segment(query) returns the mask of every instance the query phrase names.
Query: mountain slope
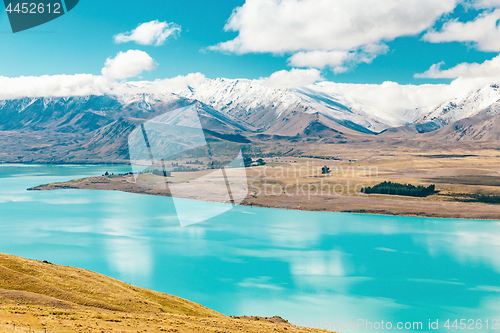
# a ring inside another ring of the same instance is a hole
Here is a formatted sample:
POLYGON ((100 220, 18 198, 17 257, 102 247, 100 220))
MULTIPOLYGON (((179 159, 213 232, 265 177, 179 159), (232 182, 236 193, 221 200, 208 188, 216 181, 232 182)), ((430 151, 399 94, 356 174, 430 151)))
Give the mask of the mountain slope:
POLYGON ((453 142, 460 141, 485 141, 500 140, 500 115, 490 109, 488 109, 479 113, 472 117, 459 120, 443 127, 431 133, 427 133, 427 138, 439 141, 453 142))
POLYGON ((401 121, 380 111, 374 112, 374 108, 350 101, 338 95, 322 93, 313 86, 299 89, 278 89, 266 86, 261 81, 241 79, 237 80, 223 79, 206 79, 204 83, 195 88, 189 87, 177 93, 179 96, 200 101, 225 114, 244 122, 258 131, 270 134, 295 135, 294 131, 301 132, 309 125, 307 123, 300 127, 287 125, 299 121, 309 115, 319 114, 344 127, 367 133, 378 132, 393 126, 401 125, 401 121))
POLYGON ((172 296, 132 286, 96 273, 81 269, 54 265, 3 254, 0 254, 0 288, 7 290, 13 290, 46 296, 70 307, 79 305, 114 311, 139 312, 162 312, 174 314, 182 314, 207 317, 209 315, 223 317, 218 313, 195 303, 172 296))
POLYGON ((411 124, 387 129, 378 134, 379 138, 405 139, 416 138, 420 140, 434 140, 444 142, 473 141, 485 141, 498 140, 500 137, 500 126, 498 126, 500 111, 500 87, 494 83, 478 90, 457 97, 433 107, 414 111, 423 115, 411 124))
POLYGON ((10 161, 27 162, 43 160, 53 162, 77 162, 81 161, 94 162, 126 162, 128 158, 128 149, 127 145, 128 135, 140 124, 154 118, 191 105, 198 109, 201 123, 205 128, 211 128, 215 136, 245 132, 250 129, 243 123, 200 103, 171 94, 162 95, 140 94, 130 94, 119 96, 89 96, 65 98, 28 98, 19 100, 1 101, 0 109, 0 161, 10 161), (16 156, 17 160, 12 159, 16 156))
POLYGON ((498 85, 492 84, 483 88, 455 98, 432 108, 428 108, 425 112, 415 123, 416 127, 419 132, 427 132, 432 131, 457 121, 467 118, 473 117, 484 110, 488 109, 491 114, 500 114, 500 89, 498 85))
POLYGON ((186 87, 173 93, 143 93, 134 85, 120 95, 30 98, 0 101, 0 161, 19 162, 48 161, 53 163, 62 162, 124 162, 128 161, 127 137, 134 128, 147 121, 186 107, 195 106, 202 125, 208 132, 213 140, 230 140, 242 143, 267 141, 274 138, 305 142, 313 139, 331 143, 346 142, 358 142, 366 140, 407 139, 416 138, 442 141, 491 140, 499 137, 496 120, 487 120, 500 114, 500 89, 498 85, 490 85, 433 107, 410 110, 401 110, 400 114, 386 112, 352 99, 330 92, 319 83, 298 89, 278 89, 267 86, 260 80, 207 79, 197 87, 186 87), (464 134, 464 126, 468 128, 464 134))
MULTIPOLYGON (((272 331, 286 332, 291 326, 284 320, 275 318, 252 321, 228 317, 193 302, 177 297, 133 286, 105 276, 82 269, 56 265, 46 262, 30 260, 0 253, 0 331, 5 332, 26 332, 35 330, 39 332, 84 332, 88 333, 107 332, 161 332, 165 331, 176 332, 242 332, 249 331, 262 333, 272 331)), ((296 330, 301 333, 306 330, 296 330)))

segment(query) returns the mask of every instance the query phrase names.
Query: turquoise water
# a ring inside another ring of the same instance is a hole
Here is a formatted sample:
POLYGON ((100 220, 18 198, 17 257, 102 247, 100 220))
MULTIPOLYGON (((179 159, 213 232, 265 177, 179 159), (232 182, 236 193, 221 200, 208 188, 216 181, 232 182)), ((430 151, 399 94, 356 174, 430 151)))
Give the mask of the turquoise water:
MULTIPOLYGON (((180 228, 170 198, 106 191, 69 190, 34 192, 25 191, 31 186, 109 172, 120 173, 129 171, 127 166, 46 166, 0 165, 0 252, 89 269, 127 282, 189 299, 228 315, 280 315, 293 323, 348 332, 374 332, 377 323, 392 324, 422 322, 422 329, 413 328, 406 331, 427 331, 429 322, 438 320, 439 331, 469 332, 473 326, 475 331, 499 331, 500 327, 494 320, 500 320, 500 221, 475 221, 295 211, 239 207, 203 223, 180 228), (456 329, 451 326, 455 319, 471 319, 475 322, 465 321, 467 329, 456 329), (447 319, 451 319, 450 329, 443 327, 447 319), (361 320, 370 322, 375 328, 367 327, 361 320), (482 320, 482 329, 477 329, 477 320, 482 320), (347 326, 348 321, 361 326, 347 326)), ((217 204, 187 201, 194 215, 217 204)))

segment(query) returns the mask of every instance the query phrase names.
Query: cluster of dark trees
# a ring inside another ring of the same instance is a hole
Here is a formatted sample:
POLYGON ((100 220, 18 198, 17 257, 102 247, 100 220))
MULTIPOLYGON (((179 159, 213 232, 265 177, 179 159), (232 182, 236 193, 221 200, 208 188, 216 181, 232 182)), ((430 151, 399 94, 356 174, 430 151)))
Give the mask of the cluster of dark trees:
POLYGON ((475 194, 471 196, 478 202, 492 204, 500 204, 500 196, 492 194, 475 194))
POLYGON ((456 193, 458 194, 454 194, 448 195, 455 198, 455 200, 465 202, 478 202, 490 204, 500 204, 500 195, 491 193, 490 194, 480 193, 456 193))
POLYGON ((435 191, 435 185, 433 184, 426 187, 421 185, 416 186, 409 184, 404 184, 394 183, 385 181, 381 183, 372 187, 366 187, 361 191, 364 193, 369 194, 373 193, 395 195, 411 196, 416 197, 425 197, 434 193, 435 191))
POLYGON ((259 158, 255 161, 252 160, 252 158, 246 157, 245 156, 244 161, 245 167, 256 166, 261 166, 266 165, 266 162, 261 158, 259 158))
MULTIPOLYGON (((107 171, 106 170, 105 174, 101 175, 104 176, 114 176, 114 173, 110 173, 107 171)), ((134 172, 130 172, 128 173, 120 174, 116 174, 119 176, 132 175, 133 173, 134 172)))
MULTIPOLYGON (((141 172, 130 172, 122 174, 117 174, 117 176, 123 176, 136 174, 141 175, 139 174, 151 173, 155 175, 161 176, 165 176, 166 177, 171 175, 170 171, 166 171, 160 170, 154 169, 156 170, 149 170, 141 172)), ((102 176, 112 176, 116 175, 114 173, 110 173, 106 171, 102 176)))
POLYGON ((203 162, 198 160, 197 158, 195 161, 187 161, 186 164, 202 165, 203 165, 203 162))
POLYGON ((208 162, 208 167, 212 169, 218 169, 223 167, 227 165, 230 162, 224 161, 222 161, 214 160, 209 163, 208 162))
POLYGON ((198 171, 200 170, 196 168, 192 168, 189 166, 185 166, 181 165, 176 167, 173 169, 173 172, 189 172, 198 171))

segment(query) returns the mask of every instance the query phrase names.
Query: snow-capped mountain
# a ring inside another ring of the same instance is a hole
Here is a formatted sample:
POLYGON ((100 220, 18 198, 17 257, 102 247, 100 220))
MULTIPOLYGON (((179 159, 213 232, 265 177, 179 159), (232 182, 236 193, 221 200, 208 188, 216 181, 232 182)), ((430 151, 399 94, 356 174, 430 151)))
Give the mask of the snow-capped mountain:
POLYGON ((435 107, 386 112, 358 100, 329 92, 319 84, 313 84, 303 88, 279 89, 267 86, 262 81, 254 80, 206 79, 195 87, 184 86, 172 91, 153 89, 147 84, 126 84, 126 88, 114 95, 26 98, 0 101, 0 134, 2 145, 0 157, 12 161, 12 156, 17 156, 23 161, 32 159, 57 160, 63 156, 65 161, 81 158, 82 154, 92 155, 93 160, 127 160, 127 136, 140 124, 166 113, 177 112, 176 119, 184 119, 179 110, 186 107, 196 108, 203 126, 214 138, 234 140, 241 143, 276 137, 296 140, 308 140, 327 139, 331 142, 361 141, 371 138, 379 140, 398 137, 452 141, 471 140, 497 140, 500 136, 500 89, 498 85, 491 85, 440 104, 435 107))
POLYGON ((330 121, 349 128, 366 132, 379 132, 387 128, 404 124, 406 123, 374 108, 335 94, 326 94, 316 89, 314 85, 299 89, 280 89, 269 87, 259 81, 254 80, 206 79, 204 83, 195 88, 189 87, 179 92, 179 96, 200 101, 223 113, 238 119, 262 131, 278 133, 287 131, 291 118, 298 116, 319 114, 330 121))
POLYGON ((131 118, 148 119, 153 115, 198 101, 216 111, 211 114, 224 117, 229 121, 237 123, 241 130, 259 133, 290 135, 290 130, 301 132, 309 125, 304 119, 312 121, 320 118, 330 125, 366 133, 378 133, 390 128, 408 125, 418 125, 423 132, 431 131, 459 120, 473 116, 487 108, 496 115, 500 98, 500 89, 498 85, 491 85, 465 95, 459 96, 434 107, 400 111, 390 113, 347 97, 325 91, 320 84, 313 84, 303 88, 281 89, 266 86, 262 81, 244 79, 238 80, 220 79, 207 79, 196 87, 187 86, 174 92, 162 93, 155 92, 146 93, 148 86, 130 85, 118 95, 66 97, 26 98, 14 100, 0 101, 0 130, 42 127, 50 127, 54 128, 71 123, 70 119, 77 121, 75 114, 96 120, 101 117, 115 120, 119 118, 131 118), (301 126, 296 126, 296 122, 301 122, 301 126))
POLYGON ((492 117, 500 113, 500 89, 498 85, 493 84, 467 94, 461 95, 433 107, 399 110, 395 112, 387 112, 366 103, 330 92, 320 83, 301 88, 289 89, 278 89, 267 86, 260 81, 250 80, 206 79, 205 82, 195 88, 189 87, 177 93, 181 97, 198 100, 227 115, 246 123, 250 126, 267 133, 272 133, 292 135, 303 132, 315 119, 319 119, 324 125, 345 133, 347 129, 365 133, 378 133, 394 128, 409 126, 420 132, 431 132, 460 120, 473 117, 484 111, 492 117))
POLYGON ((237 123, 245 130, 253 132, 286 135, 295 135, 302 132, 312 121, 321 118, 331 126, 369 133, 376 133, 388 128, 404 124, 405 123, 369 106, 361 104, 338 95, 316 91, 314 86, 300 89, 278 89, 266 86, 261 81, 252 80, 207 79, 195 88, 188 86, 174 93, 145 93, 148 87, 131 86, 124 93, 117 95, 67 97, 27 98, 0 102, 0 129, 21 128, 47 121, 51 122, 47 126, 56 127, 76 113, 81 112, 109 118, 127 117, 149 119, 148 114, 168 111, 177 105, 198 101, 216 110, 219 114, 237 123), (28 114, 34 119, 26 119, 28 114))
POLYGON ((423 115, 414 123, 419 125, 420 131, 425 132, 429 132, 453 123, 460 120, 473 117, 484 111, 493 116, 500 114, 500 86, 493 84, 478 90, 457 97, 451 100, 445 102, 437 106, 425 109, 419 110, 423 115))

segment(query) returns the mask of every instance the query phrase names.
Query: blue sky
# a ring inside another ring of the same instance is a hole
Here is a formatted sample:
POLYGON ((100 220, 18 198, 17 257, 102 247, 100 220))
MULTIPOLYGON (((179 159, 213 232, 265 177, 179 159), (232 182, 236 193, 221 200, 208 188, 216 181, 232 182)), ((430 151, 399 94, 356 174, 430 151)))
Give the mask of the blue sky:
MULTIPOLYGON (((161 79, 198 72, 208 77, 245 78, 256 79, 269 76, 275 72, 296 67, 305 68, 314 67, 319 69, 325 79, 342 83, 368 83, 379 84, 385 81, 393 81, 402 84, 448 83, 461 74, 434 74, 435 78, 415 78, 414 74, 426 72, 433 65, 444 62, 440 69, 452 68, 461 63, 482 63, 497 56, 500 50, 478 32, 467 41, 461 40, 459 27, 445 35, 437 34, 433 37, 447 41, 431 42, 422 38, 430 31, 443 31, 443 24, 472 22, 480 15, 496 15, 497 0, 474 1, 471 5, 463 6, 456 0, 442 0, 443 6, 430 9, 429 1, 440 2, 435 0, 407 1, 422 8, 414 7, 416 20, 410 24, 398 19, 388 29, 383 28, 392 15, 400 15, 402 9, 396 6, 388 11, 374 14, 373 27, 369 32, 361 30, 347 39, 324 44, 320 41, 310 46, 304 33, 304 42, 279 46, 280 40, 286 38, 286 28, 291 26, 288 18, 280 18, 279 0, 267 0, 276 3, 269 18, 262 18, 262 28, 259 20, 267 13, 253 13, 252 8, 262 8, 264 0, 226 0, 214 2, 203 0, 150 0, 146 1, 110 0, 103 1, 81 0, 78 6, 67 14, 51 22, 24 32, 12 34, 5 10, 0 12, 0 35, 2 46, 0 50, 0 76, 9 77, 86 73, 100 75, 106 59, 131 49, 144 51, 159 64, 156 69, 140 74, 146 80, 161 79), (133 42, 116 44, 112 36, 132 30, 140 24, 154 20, 178 24, 182 30, 177 38, 169 38, 162 46, 140 45, 133 42), (370 57, 369 61, 354 60, 345 62, 334 60, 347 54, 355 54, 369 44, 380 46, 384 50, 359 54, 370 57), (241 29, 237 31, 223 31, 235 8, 244 6, 240 21, 232 22, 241 29), (223 46, 216 50, 206 48, 237 38, 245 30, 247 34, 235 48, 223 46), (316 51, 325 52, 326 65, 318 65, 309 55, 316 51), (268 41, 259 40, 258 33, 267 32, 277 35, 268 41), (369 40, 362 39, 380 26, 382 31, 369 40), (306 53, 303 60, 293 63, 293 55, 301 52, 306 53), (434 17, 430 25, 426 17, 419 18, 420 9, 426 15, 434 17), (276 26, 283 25, 284 29, 274 31, 274 17, 276 26), (398 36, 398 29, 409 31, 398 36)), ((333 27, 318 18, 318 25, 304 13, 304 22, 292 22, 292 27, 305 24, 317 29, 319 35, 330 29, 345 29, 331 32, 330 36, 360 29, 357 23, 363 24, 366 16, 362 10, 357 11, 339 6, 340 17, 352 14, 351 26, 333 27)), ((379 6, 376 0, 351 1, 351 6, 379 6)), ((320 0, 302 0, 303 4, 310 1, 311 15, 315 15, 313 6, 318 5, 320 0)), ((296 0, 286 0, 292 9, 296 0)), ((332 6, 341 2, 331 1, 332 6)), ((290 34, 298 33, 292 28, 290 34)), ((401 15, 411 15, 411 11, 401 15)))

